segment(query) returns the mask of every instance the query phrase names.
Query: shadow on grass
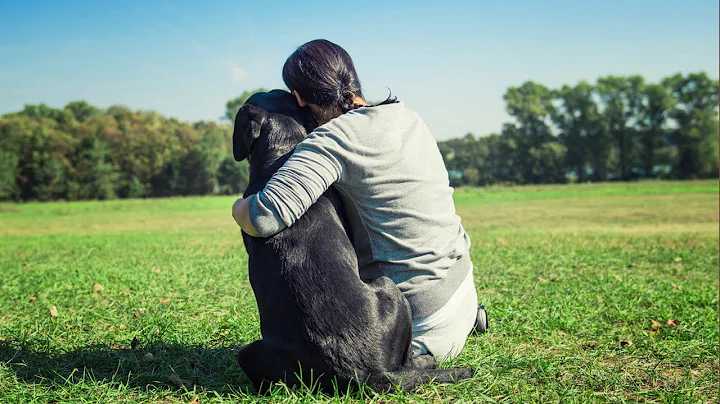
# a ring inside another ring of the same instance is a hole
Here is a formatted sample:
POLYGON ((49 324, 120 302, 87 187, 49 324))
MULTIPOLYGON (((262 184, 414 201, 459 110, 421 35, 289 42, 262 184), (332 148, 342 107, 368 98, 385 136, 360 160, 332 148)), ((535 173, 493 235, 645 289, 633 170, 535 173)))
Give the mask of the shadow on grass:
POLYGON ((5 340, 0 342, 0 362, 11 370, 19 382, 45 385, 49 387, 71 383, 95 382, 126 385, 128 389, 153 390, 178 390, 184 387, 190 390, 213 392, 222 395, 242 393, 255 394, 252 385, 236 362, 235 353, 239 346, 211 348, 200 346, 166 343, 161 342, 141 346, 136 349, 124 348, 115 348, 104 345, 94 345, 63 353, 43 352, 22 342, 5 340))

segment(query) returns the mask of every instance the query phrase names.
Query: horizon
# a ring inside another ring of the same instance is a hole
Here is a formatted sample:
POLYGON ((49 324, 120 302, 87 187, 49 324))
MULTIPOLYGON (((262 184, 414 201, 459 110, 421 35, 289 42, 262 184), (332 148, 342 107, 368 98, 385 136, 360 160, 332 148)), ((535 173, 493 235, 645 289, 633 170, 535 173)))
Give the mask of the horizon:
POLYGON ((584 80, 593 83, 601 76, 641 74, 650 83, 675 73, 706 72, 715 79, 718 75, 718 2, 697 0, 681 2, 636 1, 628 5, 618 1, 588 4, 560 1, 469 4, 461 1, 439 4, 426 2, 391 4, 369 1, 354 6, 350 16, 333 2, 319 8, 319 2, 280 5, 276 3, 242 5, 225 1, 101 4, 85 1, 58 3, 48 1, 7 3, 0 5, 0 24, 15 35, 0 36, 0 115, 21 110, 25 104, 44 104, 57 108, 78 99, 102 108, 122 104, 134 110, 150 110, 184 121, 220 121, 227 100, 258 88, 285 88, 280 72, 285 59, 302 43, 321 37, 343 46, 353 57, 367 100, 385 99, 388 88, 410 108, 419 112, 438 141, 472 134, 479 136, 500 132, 502 123, 510 121, 502 96, 506 89, 529 80, 554 88, 584 80))

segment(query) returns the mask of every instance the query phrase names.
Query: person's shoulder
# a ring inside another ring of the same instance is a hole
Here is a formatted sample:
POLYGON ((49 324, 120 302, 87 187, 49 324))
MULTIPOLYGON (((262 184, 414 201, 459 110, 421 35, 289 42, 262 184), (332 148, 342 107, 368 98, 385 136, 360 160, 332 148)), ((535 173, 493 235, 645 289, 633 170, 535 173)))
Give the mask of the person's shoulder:
POLYGON ((419 113, 413 109, 408 107, 404 102, 400 101, 395 101, 397 102, 365 108, 369 114, 374 114, 382 120, 386 120, 398 122, 405 122, 409 123, 412 121, 423 121, 419 113))
POLYGON ((413 111, 407 108, 403 102, 399 101, 393 103, 363 107, 352 110, 327 123, 339 129, 352 130, 361 130, 363 131, 376 126, 383 127, 389 122, 394 122, 418 119, 419 115, 413 111))
POLYGON ((363 107, 352 110, 316 128, 310 135, 314 137, 327 137, 332 138, 337 141, 355 141, 359 136, 365 139, 370 134, 376 131, 385 129, 389 126, 393 126, 399 124, 404 126, 413 121, 421 120, 417 113, 407 108, 403 102, 398 102, 380 105, 363 107))

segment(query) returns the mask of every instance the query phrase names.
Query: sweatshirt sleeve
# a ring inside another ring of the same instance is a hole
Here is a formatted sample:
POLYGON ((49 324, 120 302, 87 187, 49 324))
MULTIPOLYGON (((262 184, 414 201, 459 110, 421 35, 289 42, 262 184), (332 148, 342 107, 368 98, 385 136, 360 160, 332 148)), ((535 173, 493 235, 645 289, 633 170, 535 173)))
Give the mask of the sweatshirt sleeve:
POLYGON ((298 145, 292 155, 276 173, 270 179, 262 191, 250 197, 249 202, 249 212, 250 220, 258 233, 263 237, 269 237, 292 225, 295 221, 305 213, 332 184, 340 179, 342 174, 342 164, 339 156, 341 148, 335 139, 331 136, 325 136, 321 133, 314 132, 298 145))

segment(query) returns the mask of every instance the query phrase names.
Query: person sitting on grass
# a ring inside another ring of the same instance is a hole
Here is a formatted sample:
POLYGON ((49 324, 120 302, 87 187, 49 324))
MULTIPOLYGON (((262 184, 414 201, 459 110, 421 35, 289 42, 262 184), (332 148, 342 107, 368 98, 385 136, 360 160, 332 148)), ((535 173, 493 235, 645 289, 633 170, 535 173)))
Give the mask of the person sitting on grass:
POLYGON ((456 214, 447 172, 435 140, 419 115, 392 97, 377 105, 370 105, 363 97, 359 79, 349 54, 341 47, 327 40, 314 40, 299 47, 285 62, 282 73, 284 82, 301 107, 309 107, 319 126, 298 145, 292 155, 267 183, 263 190, 245 199, 240 198, 233 204, 232 213, 239 226, 251 237, 269 237, 292 225, 332 184, 339 191, 349 220, 362 278, 368 280, 383 274, 393 280, 410 304, 413 320, 413 355, 431 354, 441 360, 457 356, 471 331, 484 332, 487 328, 487 316, 483 307, 478 305, 469 251, 470 239, 456 214))

